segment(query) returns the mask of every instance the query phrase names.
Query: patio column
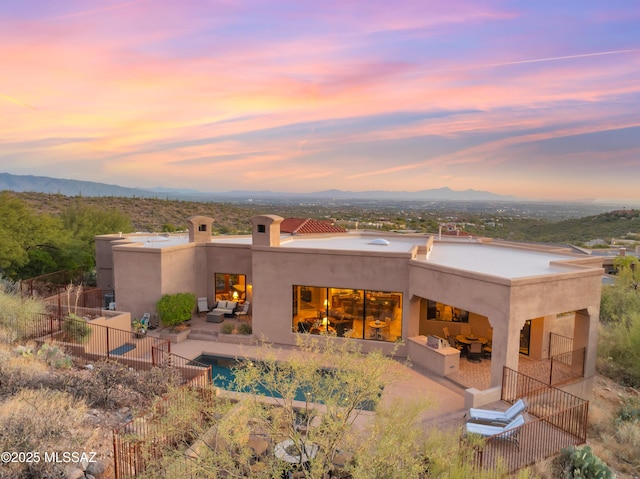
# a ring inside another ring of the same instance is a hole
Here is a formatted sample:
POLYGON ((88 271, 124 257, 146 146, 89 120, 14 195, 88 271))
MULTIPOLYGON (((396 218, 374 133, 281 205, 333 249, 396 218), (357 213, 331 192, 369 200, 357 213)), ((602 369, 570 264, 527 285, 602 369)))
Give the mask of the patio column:
POLYGON ((491 361, 491 372, 490 387, 500 386, 502 384, 503 372, 503 367, 505 366, 517 371, 519 363, 520 331, 524 325, 524 320, 518 321, 518 325, 510 324, 508 316, 504 318, 497 318, 490 322, 493 328, 493 333, 491 361))
MULTIPOLYGON (((584 377, 592 377, 595 373, 595 369, 596 357, 595 350, 597 346, 597 328, 598 314, 595 315, 595 320, 593 320, 594 315, 590 314, 591 308, 578 311, 575 314, 573 346, 574 352, 585 347, 584 366, 584 377), (590 354, 591 350, 595 353, 590 354)), ((574 357, 572 362, 573 366, 576 370, 574 372, 579 372, 580 366, 582 361, 582 357, 580 353, 576 352, 580 357, 574 357)))

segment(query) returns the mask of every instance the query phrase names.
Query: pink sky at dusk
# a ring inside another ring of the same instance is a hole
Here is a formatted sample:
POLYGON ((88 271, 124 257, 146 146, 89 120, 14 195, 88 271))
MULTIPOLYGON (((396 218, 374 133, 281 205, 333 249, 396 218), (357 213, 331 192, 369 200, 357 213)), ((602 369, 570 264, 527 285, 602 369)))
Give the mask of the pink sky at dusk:
POLYGON ((446 1, 276 1, 67 0, 63 2, 4 2, 0 7, 0 171, 20 175, 50 176, 144 188, 160 186, 204 191, 257 190, 312 192, 330 189, 412 191, 448 186, 455 190, 474 189, 531 199, 640 201, 640 6, 636 0, 446 1))

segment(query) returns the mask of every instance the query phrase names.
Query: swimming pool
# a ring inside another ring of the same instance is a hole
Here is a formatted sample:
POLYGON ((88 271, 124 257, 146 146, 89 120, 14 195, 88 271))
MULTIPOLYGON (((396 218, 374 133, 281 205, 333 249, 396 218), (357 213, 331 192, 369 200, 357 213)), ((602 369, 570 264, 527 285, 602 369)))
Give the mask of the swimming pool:
MULTIPOLYGON (((232 391, 257 393, 266 396, 281 398, 282 396, 276 392, 268 390, 260 385, 256 386, 256 391, 243 391, 238 388, 235 383, 235 378, 234 369, 242 365, 243 359, 239 359, 228 357, 206 354, 202 354, 192 361, 206 365, 211 366, 212 376, 212 383, 216 386, 226 390, 232 391)), ((364 401, 359 405, 359 409, 370 411, 375 407, 372 401, 364 401)), ((300 401, 306 401, 305 391, 299 389, 296 393, 294 399, 300 401)))

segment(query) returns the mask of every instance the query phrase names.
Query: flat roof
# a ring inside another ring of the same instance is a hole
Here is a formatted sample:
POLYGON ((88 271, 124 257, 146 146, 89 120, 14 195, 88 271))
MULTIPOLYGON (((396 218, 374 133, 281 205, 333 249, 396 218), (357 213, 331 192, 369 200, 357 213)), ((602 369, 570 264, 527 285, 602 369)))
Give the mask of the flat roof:
POLYGON ((143 247, 154 248, 160 248, 185 244, 189 244, 189 235, 187 234, 176 235, 160 234, 143 234, 135 233, 137 234, 126 235, 126 239, 133 242, 141 243, 143 247))
MULTIPOLYGON (((565 266, 552 263, 579 259, 582 255, 520 248, 494 242, 485 244, 472 240, 447 240, 435 240, 428 255, 419 255, 416 260, 431 264, 509 279, 564 273, 576 269, 569 264, 565 266)), ((416 245, 425 246, 429 240, 429 236, 392 235, 386 234, 378 236, 370 233, 349 233, 342 235, 301 235, 297 236, 285 235, 281 237, 281 248, 286 249, 294 248, 368 252, 409 253, 416 245)), ((145 247, 158 248, 188 244, 188 234, 171 235, 161 234, 137 234, 128 236, 127 239, 138 242, 145 247)), ((226 244, 252 245, 252 235, 212 237, 211 243, 226 244)))
POLYGON ((312 237, 288 236, 281 240, 281 248, 303 248, 354 251, 379 252, 404 253, 409 253, 414 246, 419 245, 426 245, 429 238, 427 236, 423 237, 414 237, 400 236, 396 237, 382 236, 378 237, 371 235, 346 235, 342 236, 312 237))
POLYGON ((579 256, 574 255, 522 249, 492 244, 435 242, 426 262, 432 264, 436 264, 452 268, 510 279, 560 273, 564 273, 576 269, 571 266, 552 265, 551 262, 576 260, 579 256))

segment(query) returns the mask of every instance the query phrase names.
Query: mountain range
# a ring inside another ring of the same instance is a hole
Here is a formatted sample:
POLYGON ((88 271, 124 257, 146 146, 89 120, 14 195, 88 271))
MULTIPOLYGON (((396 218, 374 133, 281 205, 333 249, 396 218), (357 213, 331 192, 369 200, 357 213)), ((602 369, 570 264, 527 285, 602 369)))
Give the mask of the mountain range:
POLYGON ((420 201, 425 200, 448 201, 517 201, 516 197, 469 189, 462 191, 456 191, 446 187, 416 191, 345 191, 334 189, 307 193, 237 190, 222 192, 205 192, 188 189, 173 189, 161 187, 141 189, 93 182, 28 175, 15 175, 7 173, 0 173, 0 191, 5 190, 19 192, 32 192, 57 194, 68 196, 157 197, 197 201, 217 200, 284 199, 370 200, 389 200, 420 201))

